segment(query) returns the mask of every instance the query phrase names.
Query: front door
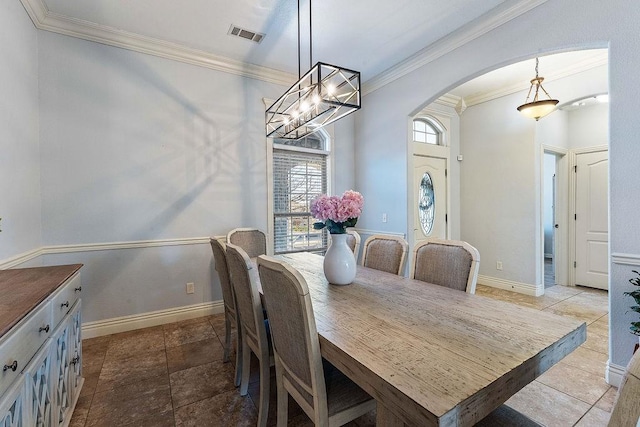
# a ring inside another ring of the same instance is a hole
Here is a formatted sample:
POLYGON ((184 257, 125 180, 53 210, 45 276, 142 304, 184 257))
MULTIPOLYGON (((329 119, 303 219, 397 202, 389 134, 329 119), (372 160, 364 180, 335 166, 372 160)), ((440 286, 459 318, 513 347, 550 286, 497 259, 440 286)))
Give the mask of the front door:
POLYGON ((575 283, 579 285, 608 290, 608 151, 597 151, 577 155, 575 175, 576 174, 575 251, 576 266, 575 283))
POLYGON ((447 190, 446 159, 419 155, 413 155, 414 162, 413 187, 415 200, 414 213, 414 243, 416 244, 427 238, 447 239, 447 190))

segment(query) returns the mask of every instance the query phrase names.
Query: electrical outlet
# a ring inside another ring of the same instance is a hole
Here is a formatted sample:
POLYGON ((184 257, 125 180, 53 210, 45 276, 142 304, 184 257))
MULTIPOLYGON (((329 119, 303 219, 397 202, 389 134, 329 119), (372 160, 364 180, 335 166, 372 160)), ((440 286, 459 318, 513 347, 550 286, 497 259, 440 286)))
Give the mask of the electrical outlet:
POLYGON ((189 294, 194 294, 195 290, 195 286, 193 282, 190 282, 186 284, 186 293, 189 294))
POLYGON ((499 270, 503 270, 503 263, 501 261, 497 261, 496 264, 496 269, 499 270))
POLYGON ((385 223, 387 222, 387 215, 388 214, 384 213, 382 215, 382 222, 385 223))

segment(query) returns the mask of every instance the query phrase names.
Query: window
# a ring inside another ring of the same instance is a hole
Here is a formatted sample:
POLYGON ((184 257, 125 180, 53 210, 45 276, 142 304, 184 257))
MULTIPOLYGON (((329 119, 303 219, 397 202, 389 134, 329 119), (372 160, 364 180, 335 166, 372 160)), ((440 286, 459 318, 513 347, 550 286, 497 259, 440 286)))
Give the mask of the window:
POLYGON ((435 197, 433 183, 431 176, 428 172, 425 172, 421 180, 418 197, 418 206, 419 218, 422 230, 425 236, 429 236, 431 233, 433 228, 435 208, 435 197))
POLYGON ((310 212, 310 205, 312 200, 319 195, 327 192, 327 163, 328 153, 323 135, 316 133, 296 141, 281 139, 274 139, 273 150, 273 192, 274 254, 308 251, 321 252, 326 250, 327 242, 326 232, 322 230, 314 230, 312 225, 315 221, 310 212))
POLYGON ((442 137, 443 133, 443 129, 441 125, 434 120, 427 118, 418 118, 413 121, 413 141, 423 143, 437 145, 443 145, 442 137))

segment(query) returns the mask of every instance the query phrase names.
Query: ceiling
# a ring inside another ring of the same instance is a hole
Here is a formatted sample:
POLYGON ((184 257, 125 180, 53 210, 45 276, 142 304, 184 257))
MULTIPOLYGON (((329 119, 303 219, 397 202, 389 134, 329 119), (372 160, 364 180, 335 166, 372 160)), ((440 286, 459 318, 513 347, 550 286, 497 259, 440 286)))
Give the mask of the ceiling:
MULTIPOLYGON (((297 2, 293 0, 115 0, 20 0, 38 28, 139 51, 282 84, 291 84, 298 74, 297 41, 298 37, 297 2), (233 25, 265 35, 261 42, 257 43, 227 34, 233 25)), ((444 53, 543 3, 548 0, 414 0, 376 1, 368 0, 317 0, 312 3, 312 62, 321 61, 360 71, 366 93, 444 53)), ((497 70, 466 83, 449 94, 462 98, 470 105, 501 92, 524 90, 533 75, 533 59, 497 70)), ((550 81, 553 77, 548 69, 559 75, 583 67, 606 62, 606 51, 584 51, 541 58, 540 72, 550 81)), ((300 0, 301 30, 301 72, 309 68, 309 0, 300 0)))
MULTIPOLYGON (((93 0, 89 1, 67 0, 21 0, 25 3, 40 3, 50 16, 63 17, 70 21, 110 28, 210 53, 219 56, 298 75, 297 46, 297 2, 293 0, 93 0), (266 35, 260 44, 226 34, 232 24, 266 35)), ((312 3, 313 59, 335 64, 360 71, 364 82, 442 38, 485 15, 501 14, 523 3, 537 5, 542 1, 520 0, 403 0, 389 1, 355 0, 317 0, 312 3)), ((309 0, 301 0, 301 20, 303 72, 309 68, 308 54, 309 0)))

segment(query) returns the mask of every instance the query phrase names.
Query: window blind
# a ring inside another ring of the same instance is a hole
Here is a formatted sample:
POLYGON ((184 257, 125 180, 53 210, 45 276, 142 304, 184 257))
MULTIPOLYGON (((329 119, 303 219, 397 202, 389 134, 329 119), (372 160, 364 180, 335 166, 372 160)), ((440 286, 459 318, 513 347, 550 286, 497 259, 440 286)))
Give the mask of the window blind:
POLYGON ((327 237, 324 230, 314 230, 312 225, 315 221, 310 212, 311 201, 320 194, 327 193, 327 157, 326 153, 301 152, 274 148, 273 153, 273 179, 274 199, 273 203, 274 221, 274 254, 308 251, 319 252, 325 251, 327 246, 327 237))

